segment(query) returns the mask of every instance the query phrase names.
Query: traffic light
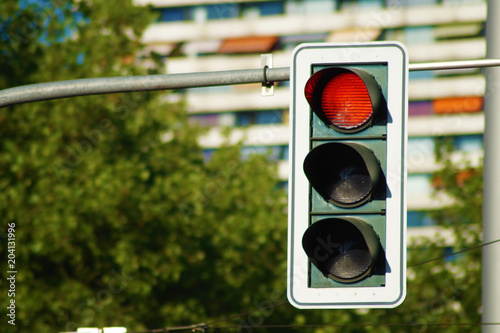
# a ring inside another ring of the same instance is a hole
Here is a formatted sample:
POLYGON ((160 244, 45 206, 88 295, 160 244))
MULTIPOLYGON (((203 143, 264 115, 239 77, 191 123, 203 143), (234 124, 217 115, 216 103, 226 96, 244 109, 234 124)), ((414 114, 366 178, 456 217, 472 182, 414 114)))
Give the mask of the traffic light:
POLYGON ((290 152, 288 257, 288 299, 297 308, 374 308, 395 307, 403 301, 406 293, 406 206, 405 191, 406 169, 405 163, 407 132, 406 126, 407 112, 408 59, 405 47, 398 42, 373 42, 369 43, 341 44, 317 43, 300 45, 293 51, 290 81, 290 123, 291 129, 290 152))

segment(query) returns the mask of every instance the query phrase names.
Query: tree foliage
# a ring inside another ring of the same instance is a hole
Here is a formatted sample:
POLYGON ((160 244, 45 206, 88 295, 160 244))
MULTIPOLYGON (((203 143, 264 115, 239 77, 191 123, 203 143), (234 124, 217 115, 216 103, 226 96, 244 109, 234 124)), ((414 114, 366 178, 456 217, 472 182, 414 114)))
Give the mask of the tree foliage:
MULTIPOLYGON (((39 332, 74 331, 78 327, 126 326, 131 331, 204 323, 213 327, 230 326, 229 331, 286 331, 290 328, 256 328, 260 325, 301 325, 301 331, 324 332, 461 331, 462 327, 425 325, 436 323, 478 322, 477 256, 466 254, 449 263, 444 259, 409 268, 408 297, 401 307, 390 310, 299 311, 291 307, 286 299, 286 194, 277 187, 276 169, 263 155, 242 159, 239 146, 223 146, 207 162, 197 141, 202 129, 189 124, 182 104, 167 104, 161 93, 137 92, 66 99, 0 108, 0 210, 2 233, 6 234, 9 224, 15 223, 16 251, 16 326, 7 325, 5 304, 9 304, 5 277, 7 252, 4 238, 0 250, 2 260, 1 301, 3 310, 2 331, 39 332)), ((160 69, 154 58, 139 58, 141 32, 154 18, 147 9, 133 7, 130 1, 49 1, 23 2, 3 0, 0 13, 0 89, 35 83, 72 79, 157 73, 160 69)), ((468 199, 478 198, 479 183, 473 182, 452 192, 463 205, 443 213, 438 219, 456 227, 466 218, 470 226, 478 223, 468 199)), ((408 250, 410 266, 444 254, 439 242, 408 250)), ((441 176, 447 190, 454 183, 453 168, 441 176)))
MULTIPOLYGON (((261 155, 242 160, 238 146, 221 148, 207 163, 197 142, 200 129, 189 125, 182 106, 161 102, 160 93, 140 92, 76 98, 15 106, 0 110, 1 135, 0 172, 0 213, 3 233, 12 222, 16 227, 16 327, 6 326, 10 330, 48 332, 74 330, 78 327, 126 326, 130 329, 143 329, 195 323, 251 306, 255 295, 269 294, 279 284, 275 272, 284 272, 286 228, 285 193, 277 187, 274 167, 261 155)), ((152 18, 147 10, 134 7, 127 1, 87 1, 38 3, 21 10, 16 0, 2 3, 3 41, 0 56, 0 89, 32 83, 70 79, 144 74, 145 70, 133 63, 140 46, 138 37, 152 18)), ((2 291, 2 304, 8 304, 7 295, 2 291)), ((2 247, 2 259, 7 257, 6 247, 2 247)))

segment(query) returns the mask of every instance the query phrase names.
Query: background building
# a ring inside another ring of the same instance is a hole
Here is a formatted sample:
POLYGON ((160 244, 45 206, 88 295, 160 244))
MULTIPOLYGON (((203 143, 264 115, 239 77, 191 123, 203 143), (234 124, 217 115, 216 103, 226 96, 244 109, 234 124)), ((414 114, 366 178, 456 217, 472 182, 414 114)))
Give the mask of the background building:
MULTIPOLYGON (((485 58, 486 51, 484 30, 487 8, 484 0, 280 0, 260 1, 238 0, 228 1, 206 0, 134 0, 137 5, 150 5, 159 15, 158 22, 149 27, 142 38, 148 50, 157 52, 164 59, 166 73, 180 73, 261 68, 260 54, 273 53, 275 67, 290 67, 290 52, 298 45, 305 42, 340 42, 390 40, 398 40, 407 46, 411 63, 485 58)), ((478 164, 482 156, 484 117, 482 110, 485 80, 480 69, 410 72, 409 100, 408 185, 408 231, 418 233, 433 232, 432 221, 425 212, 450 203, 447 197, 434 197, 431 173, 440 167, 435 161, 434 154, 436 139, 451 137, 456 151, 453 156, 457 163, 468 160, 478 164)), ((210 129, 200 142, 206 150, 206 157, 224 141, 221 131, 228 126, 234 128, 231 139, 245 141, 244 154, 270 152, 270 158, 279 163, 280 176, 285 184, 288 178, 288 82, 278 84, 273 97, 260 97, 260 85, 227 86, 188 90, 184 92, 191 120, 210 129)))

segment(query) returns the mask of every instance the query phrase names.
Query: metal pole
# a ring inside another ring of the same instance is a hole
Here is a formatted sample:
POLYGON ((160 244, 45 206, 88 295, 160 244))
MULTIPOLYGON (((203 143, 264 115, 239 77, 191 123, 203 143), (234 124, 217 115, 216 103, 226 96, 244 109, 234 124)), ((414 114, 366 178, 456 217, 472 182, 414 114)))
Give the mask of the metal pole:
POLYGON ((500 59, 487 57, 489 59, 469 60, 455 61, 441 62, 421 63, 417 63, 409 64, 409 71, 416 71, 435 70, 458 69, 472 68, 485 67, 500 66, 500 59))
MULTIPOLYGON (((279 68, 254 69, 196 73, 118 77, 104 78, 82 79, 35 84, 0 90, 0 108, 16 104, 79 96, 139 91, 147 91, 228 85, 254 83, 261 83, 288 81, 290 70, 287 66, 279 68)), ((412 71, 456 69, 500 66, 500 59, 482 59, 476 60, 409 64, 409 70, 412 71)))
POLYGON ((16 104, 70 97, 114 93, 141 91, 149 91, 227 85, 254 83, 264 82, 263 83, 283 81, 289 80, 289 68, 266 68, 264 73, 264 69, 253 69, 197 73, 154 75, 84 79, 53 82, 27 85, 8 89, 0 91, 0 108, 16 104))
MULTIPOLYGON (((483 193, 483 244, 500 238, 500 210, 498 206, 500 198, 500 78, 500 68, 495 67, 486 69, 485 114, 483 193)), ((490 323, 500 323, 500 244, 496 243, 489 246, 485 246, 482 251, 482 332, 487 333, 500 332, 500 325, 483 325, 490 323)), ((500 57, 500 40, 498 36, 500 29, 500 2, 496 0, 488 0, 488 13, 486 25, 487 51, 487 57, 500 57)))

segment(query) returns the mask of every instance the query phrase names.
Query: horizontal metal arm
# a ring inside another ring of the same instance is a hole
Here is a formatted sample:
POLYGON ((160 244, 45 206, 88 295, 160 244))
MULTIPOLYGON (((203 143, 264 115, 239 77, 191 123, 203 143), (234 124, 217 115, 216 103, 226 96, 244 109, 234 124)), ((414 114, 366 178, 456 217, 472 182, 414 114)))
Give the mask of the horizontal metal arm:
MULTIPOLYGON (((240 70, 179 74, 166 74, 135 76, 100 78, 82 79, 35 84, 0 90, 0 108, 16 104, 70 97, 102 94, 141 91, 150 91, 226 85, 230 85, 263 82, 264 76, 262 69, 251 69, 247 70, 240 70)), ((266 79, 270 82, 289 81, 289 68, 267 68, 266 73, 266 79)))
MULTIPOLYGON (((255 83, 288 81, 290 76, 290 68, 286 67, 279 68, 267 68, 264 75, 263 69, 252 69, 196 73, 176 74, 167 74, 136 76, 81 79, 34 84, 0 90, 0 108, 23 103, 71 97, 102 94, 141 91, 150 91, 215 86, 255 83)), ((455 69, 500 66, 500 59, 485 59, 483 60, 475 60, 427 63, 409 64, 409 71, 455 69)))
POLYGON ((482 59, 478 60, 471 60, 457 61, 441 62, 421 63, 417 63, 409 64, 409 71, 416 71, 439 70, 448 70, 459 69, 472 68, 487 67, 500 66, 500 59, 482 59))

